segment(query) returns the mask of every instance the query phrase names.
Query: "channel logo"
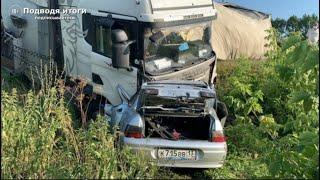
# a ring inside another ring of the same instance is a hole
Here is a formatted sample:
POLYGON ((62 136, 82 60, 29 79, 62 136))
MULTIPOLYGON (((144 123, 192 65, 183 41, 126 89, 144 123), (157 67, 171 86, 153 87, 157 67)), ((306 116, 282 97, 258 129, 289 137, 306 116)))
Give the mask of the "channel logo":
POLYGON ((18 16, 22 16, 23 12, 22 6, 21 8, 19 5, 15 4, 16 5, 12 5, 9 9, 9 14, 12 15, 18 16))

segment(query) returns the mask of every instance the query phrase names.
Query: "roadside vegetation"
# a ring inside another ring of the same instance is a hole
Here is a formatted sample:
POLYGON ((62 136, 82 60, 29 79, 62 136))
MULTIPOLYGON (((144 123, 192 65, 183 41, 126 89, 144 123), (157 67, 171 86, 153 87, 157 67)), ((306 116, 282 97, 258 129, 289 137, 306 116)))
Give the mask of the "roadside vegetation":
POLYGON ((82 129, 75 121, 70 100, 65 98, 67 88, 64 86, 64 82, 58 79, 48 79, 44 75, 41 82, 44 88, 36 91, 32 90, 26 91, 22 81, 21 77, 10 77, 7 73, 3 72, 1 76, 4 80, 1 92, 1 156, 1 177, 7 179, 20 179, 24 178, 39 179, 57 178, 70 179, 88 178, 107 179, 113 178, 116 179, 149 178, 156 177, 157 167, 143 158, 143 154, 134 155, 126 148, 120 150, 115 146, 114 136, 110 131, 105 119, 99 117, 87 126, 82 129))
POLYGON ((225 102, 229 110, 228 126, 224 128, 228 139, 228 155, 224 166, 218 169, 196 170, 182 170, 158 168, 139 155, 130 154, 128 149, 118 150, 113 143, 114 135, 110 133, 106 123, 101 117, 89 124, 87 128, 76 128, 73 124, 73 116, 69 106, 63 95, 65 90, 62 81, 56 81, 55 88, 42 89, 38 92, 25 90, 25 86, 16 88, 20 83, 4 74, 0 74, 5 80, 1 90, 1 123, 2 128, 1 165, 1 172, 2 178, 163 178, 167 177, 178 178, 188 178, 192 177, 205 178, 296 178, 319 179, 319 78, 319 46, 309 44, 300 33, 291 34, 279 45, 276 38, 274 30, 270 30, 268 59, 263 61, 255 61, 245 58, 241 58, 235 61, 219 62, 217 88, 220 99, 225 102))
POLYGON ((219 96, 227 105, 231 114, 230 118, 232 125, 225 128, 228 139, 228 154, 226 164, 222 169, 205 171, 205 174, 211 177, 220 178, 256 178, 261 177, 268 178, 319 178, 319 113, 318 109, 319 105, 319 45, 311 45, 297 33, 290 35, 280 47, 276 46, 276 41, 272 35, 275 31, 271 30, 271 34, 268 38, 271 40, 269 46, 271 50, 267 53, 268 61, 253 61, 243 58, 237 61, 231 66, 227 65, 220 68, 219 74, 223 74, 218 83, 219 96))

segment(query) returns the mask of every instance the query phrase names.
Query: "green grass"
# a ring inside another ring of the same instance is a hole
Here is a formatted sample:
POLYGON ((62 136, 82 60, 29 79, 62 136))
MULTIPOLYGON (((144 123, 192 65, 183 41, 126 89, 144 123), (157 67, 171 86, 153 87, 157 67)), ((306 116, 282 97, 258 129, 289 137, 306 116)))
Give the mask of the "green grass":
POLYGON ((9 91, 13 89, 16 89, 18 92, 25 93, 31 88, 30 84, 27 79, 27 78, 21 75, 16 75, 12 74, 7 70, 5 68, 1 68, 1 77, 3 81, 2 82, 2 87, 1 85, 2 90, 9 91))
POLYGON ((114 135, 110 133, 107 124, 103 118, 99 118, 89 125, 87 129, 79 128, 75 129, 73 125, 74 120, 64 98, 64 87, 52 88, 46 90, 34 91, 27 91, 21 82, 19 76, 11 76, 4 71, 5 84, 1 91, 1 111, 2 133, 1 140, 2 144, 1 149, 1 174, 2 178, 30 178, 34 179, 39 178, 43 179, 52 178, 123 178, 146 178, 155 177, 157 170, 155 165, 144 158, 143 154, 133 154, 126 148, 120 150, 114 147, 114 135))

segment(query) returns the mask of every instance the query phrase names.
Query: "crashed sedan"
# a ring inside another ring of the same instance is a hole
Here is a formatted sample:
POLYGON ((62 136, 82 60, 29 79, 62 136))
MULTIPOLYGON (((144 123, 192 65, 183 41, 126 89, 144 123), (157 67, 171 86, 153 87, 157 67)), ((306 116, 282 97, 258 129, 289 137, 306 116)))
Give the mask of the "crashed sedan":
POLYGON ((217 109, 221 108, 221 103, 217 100, 214 88, 210 88, 207 84, 201 81, 157 81, 144 83, 139 91, 130 99, 124 89, 119 86, 118 90, 123 103, 113 107, 106 107, 106 113, 111 116, 109 124, 113 127, 117 127, 120 132, 119 140, 123 145, 127 145, 134 151, 143 153, 160 166, 200 168, 216 168, 222 166, 226 157, 227 151, 226 139, 223 130, 223 125, 226 117, 225 113, 217 113, 217 109), (219 116, 224 121, 220 121, 219 116))

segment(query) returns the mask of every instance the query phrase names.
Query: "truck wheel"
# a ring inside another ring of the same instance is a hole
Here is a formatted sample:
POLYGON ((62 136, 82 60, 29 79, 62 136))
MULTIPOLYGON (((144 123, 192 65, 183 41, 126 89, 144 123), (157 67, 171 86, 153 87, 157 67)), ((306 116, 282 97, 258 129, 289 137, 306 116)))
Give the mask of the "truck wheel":
POLYGON ((95 100, 95 101, 90 102, 88 105, 87 119, 88 121, 95 120, 96 120, 96 119, 99 115, 103 116, 104 115, 103 108, 101 106, 100 102, 95 100))
POLYGON ((83 103, 87 111, 86 116, 88 122, 96 120, 96 119, 98 116, 99 115, 104 116, 104 104, 106 100, 101 96, 94 94, 90 95, 92 96, 88 96, 86 99, 88 100, 84 103, 83 103))

